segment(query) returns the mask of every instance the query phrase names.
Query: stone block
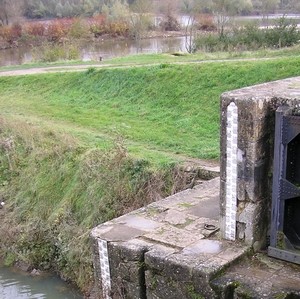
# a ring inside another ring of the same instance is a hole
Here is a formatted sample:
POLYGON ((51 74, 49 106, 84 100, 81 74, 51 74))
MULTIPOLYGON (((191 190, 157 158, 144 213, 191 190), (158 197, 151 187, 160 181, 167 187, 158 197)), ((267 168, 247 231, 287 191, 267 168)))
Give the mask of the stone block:
POLYGON ((112 284, 113 298, 144 298, 146 290, 145 291, 144 262, 144 255, 148 248, 149 247, 139 244, 134 244, 126 242, 110 242, 108 245, 109 259, 111 280, 112 284))
POLYGON ((170 278, 166 276, 162 276, 152 272, 148 271, 146 271, 146 279, 147 291, 146 295, 147 295, 146 299, 159 299, 163 298, 186 299, 190 299, 193 297, 188 297, 186 287, 187 289, 187 286, 179 281, 175 281, 170 278))
POLYGON ((169 225, 166 224, 159 229, 155 231, 145 235, 145 238, 164 244, 169 244, 169 245, 182 248, 187 246, 191 244, 200 239, 204 239, 204 235, 199 232, 189 232, 179 228, 169 225))
POLYGON ((154 272, 159 273, 163 272, 165 267, 165 259, 170 255, 176 252, 179 249, 174 249, 174 248, 156 244, 155 246, 151 248, 152 249, 145 253, 144 260, 145 266, 146 264, 147 269, 152 269, 154 272))

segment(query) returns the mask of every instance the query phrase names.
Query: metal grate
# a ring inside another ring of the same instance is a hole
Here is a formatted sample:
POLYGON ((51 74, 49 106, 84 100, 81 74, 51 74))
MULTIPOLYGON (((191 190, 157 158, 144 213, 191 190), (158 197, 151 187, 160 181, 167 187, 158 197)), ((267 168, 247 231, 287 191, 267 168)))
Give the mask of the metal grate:
POLYGON ((278 258, 300 264, 300 116, 295 114, 293 110, 285 105, 277 109, 276 114, 275 140, 274 149, 274 163, 272 201, 272 217, 271 228, 270 245, 268 251, 269 255, 278 258))

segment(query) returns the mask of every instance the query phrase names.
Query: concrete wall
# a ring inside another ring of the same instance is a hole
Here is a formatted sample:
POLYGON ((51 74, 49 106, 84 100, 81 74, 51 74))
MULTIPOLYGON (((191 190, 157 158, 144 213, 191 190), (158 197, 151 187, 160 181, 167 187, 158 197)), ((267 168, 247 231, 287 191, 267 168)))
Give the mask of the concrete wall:
POLYGON ((220 221, 221 231, 224 238, 233 240, 238 239, 252 246, 257 250, 265 245, 270 223, 271 196, 273 155, 274 148, 275 112, 280 105, 287 105, 292 107, 300 104, 300 77, 293 78, 259 85, 224 93, 221 97, 221 193, 220 205, 221 213, 220 221), (236 164, 236 168, 231 166, 236 164))

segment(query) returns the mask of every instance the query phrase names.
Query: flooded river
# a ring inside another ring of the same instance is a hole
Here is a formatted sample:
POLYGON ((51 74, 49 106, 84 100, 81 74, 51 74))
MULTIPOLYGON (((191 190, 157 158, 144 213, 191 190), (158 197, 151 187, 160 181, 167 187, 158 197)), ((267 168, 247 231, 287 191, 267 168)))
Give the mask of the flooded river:
MULTIPOLYGON (((130 55, 142 53, 163 53, 182 52, 186 52, 185 41, 185 37, 166 37, 164 38, 150 38, 137 41, 133 40, 105 40, 86 44, 81 46, 80 54, 83 61, 98 60, 101 56, 103 60, 110 58, 130 55)), ((0 66, 16 65, 26 63, 34 62, 34 51, 38 53, 37 49, 34 50, 29 47, 19 47, 10 49, 0 50, 0 66)))
POLYGON ((21 272, 15 269, 0 266, 0 298, 3 299, 83 299, 83 297, 74 290, 67 284, 61 280, 57 277, 52 275, 44 275, 32 277, 27 273, 21 272))

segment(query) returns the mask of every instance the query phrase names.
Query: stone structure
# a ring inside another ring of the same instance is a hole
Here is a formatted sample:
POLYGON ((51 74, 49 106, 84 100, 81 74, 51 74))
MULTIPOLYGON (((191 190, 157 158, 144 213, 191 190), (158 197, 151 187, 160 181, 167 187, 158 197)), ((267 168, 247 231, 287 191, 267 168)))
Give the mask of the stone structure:
POLYGON ((92 236, 94 243, 94 262, 97 280, 105 299, 134 299, 167 298, 174 299, 197 298, 218 298, 218 287, 215 288, 209 283, 230 264, 246 253, 249 247, 223 240, 219 237, 219 177, 179 193, 96 227, 92 232, 92 236))
POLYGON ((240 268, 232 265, 243 258, 252 247, 256 250, 262 248, 266 243, 270 222, 272 168, 273 158, 273 142, 276 108, 283 104, 291 106, 300 104, 300 77, 255 86, 222 94, 221 101, 221 185, 219 178, 208 181, 193 188, 179 193, 94 228, 91 234, 94 246, 94 263, 96 279, 104 299, 160 299, 225 298, 286 298, 291 293, 300 296, 300 279, 298 275, 300 268, 289 269, 288 265, 280 263, 273 263, 263 257, 262 267, 257 264, 251 266, 252 259, 244 261, 240 268), (278 270, 282 272, 279 276, 274 273, 278 270), (265 283, 266 277, 269 283, 265 283))
POLYGON ((275 110, 282 105, 293 107, 300 104, 300 77, 293 78, 259 85, 225 93, 221 97, 221 215, 221 229, 223 237, 232 240, 236 238, 252 246, 257 250, 265 246, 270 225, 270 211, 271 207, 273 151, 275 123, 275 110), (235 229, 235 234, 231 231, 235 229))

